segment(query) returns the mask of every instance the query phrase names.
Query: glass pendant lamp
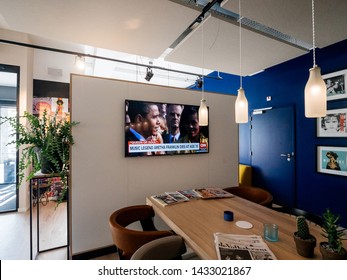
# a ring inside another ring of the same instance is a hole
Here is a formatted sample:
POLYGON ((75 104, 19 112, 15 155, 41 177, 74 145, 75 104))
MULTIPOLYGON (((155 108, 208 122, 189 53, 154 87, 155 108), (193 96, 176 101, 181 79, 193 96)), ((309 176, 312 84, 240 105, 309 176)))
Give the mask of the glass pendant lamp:
POLYGON ((238 93, 237 98, 235 104, 235 119, 236 123, 247 123, 248 121, 248 102, 245 95, 244 89, 241 86, 238 90, 238 93))
POLYGON ((203 63, 202 68, 202 98, 200 102, 200 106, 198 112, 199 122, 199 126, 208 126, 208 110, 206 105, 206 101, 204 97, 204 88, 205 84, 204 79, 204 50, 203 46, 204 42, 203 33, 203 24, 204 24, 203 22, 201 27, 202 29, 202 59, 203 63))
POLYGON ((199 116, 199 125, 202 126, 207 126, 208 124, 208 110, 206 105, 206 101, 203 97, 203 99, 201 99, 199 110, 198 112, 199 116))
POLYGON ((242 87, 242 57, 241 53, 242 49, 242 46, 241 29, 242 31, 241 24, 242 19, 241 14, 241 0, 239 0, 239 26, 240 50, 239 48, 240 56, 240 88, 238 89, 238 93, 237 98, 235 102, 235 122, 238 123, 247 123, 248 121, 248 103, 247 98, 246 98, 244 89, 242 87))
POLYGON ((315 56, 315 39, 314 16, 314 0, 312 0, 312 13, 313 47, 313 67, 309 71, 309 78, 306 84, 305 89, 305 117, 310 118, 324 117, 326 115, 327 105, 327 95, 325 82, 322 78, 320 68, 316 65, 315 56))

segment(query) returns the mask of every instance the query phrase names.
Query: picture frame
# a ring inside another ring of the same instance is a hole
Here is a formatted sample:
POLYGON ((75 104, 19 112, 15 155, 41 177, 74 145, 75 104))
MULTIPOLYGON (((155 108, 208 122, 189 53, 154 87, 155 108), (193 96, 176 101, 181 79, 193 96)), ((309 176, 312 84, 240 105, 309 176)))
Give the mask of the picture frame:
POLYGON ((347 176, 347 147, 325 146, 317 146, 317 172, 343 176, 347 176))
POLYGON ((316 122, 317 124, 317 137, 347 137, 347 129, 346 125, 347 125, 346 121, 347 115, 347 108, 340 108, 342 109, 328 110, 326 116, 317 118, 316 122))
POLYGON ((346 84, 347 70, 347 69, 344 70, 335 72, 324 75, 322 77, 326 85, 327 91, 327 101, 347 98, 346 84))

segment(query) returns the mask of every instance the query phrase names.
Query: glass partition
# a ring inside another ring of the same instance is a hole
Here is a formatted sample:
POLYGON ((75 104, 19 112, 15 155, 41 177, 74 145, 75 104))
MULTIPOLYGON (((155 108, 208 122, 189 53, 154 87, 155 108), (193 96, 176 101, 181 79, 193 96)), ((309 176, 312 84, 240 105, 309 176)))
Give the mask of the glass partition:
MULTIPOLYGON (((0 147, 1 145, 0 153, 0 212, 17 211, 17 190, 16 186, 17 182, 16 175, 16 167, 17 153, 15 144, 8 145, 8 143, 14 140, 16 136, 12 134, 11 127, 6 123, 0 126, 0 147)), ((19 67, 0 65, 0 116, 5 117, 14 117, 17 113, 17 86, 18 74, 13 72, 19 71, 19 67)))

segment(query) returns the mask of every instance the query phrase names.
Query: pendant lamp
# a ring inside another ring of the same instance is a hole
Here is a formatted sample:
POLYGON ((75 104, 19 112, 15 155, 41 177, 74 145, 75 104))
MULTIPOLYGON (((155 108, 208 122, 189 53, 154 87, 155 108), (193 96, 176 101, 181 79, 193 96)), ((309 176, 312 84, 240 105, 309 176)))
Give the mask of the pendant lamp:
POLYGON ((238 90, 238 93, 237 98, 235 104, 235 117, 236 123, 247 123, 248 121, 248 102, 245 95, 244 89, 241 86, 238 90))
POLYGON ((323 117, 326 115, 327 107, 327 95, 325 82, 322 78, 320 68, 316 65, 315 54, 315 37, 314 14, 314 0, 312 0, 312 20, 313 42, 313 67, 309 71, 309 78, 306 84, 305 89, 305 118, 312 118, 323 117))
POLYGON ((200 102, 200 106, 198 112, 199 122, 199 126, 208 126, 208 110, 206 105, 206 101, 204 97, 204 84, 205 86, 204 77, 204 50, 203 46, 204 42, 203 37, 203 22, 202 24, 202 59, 203 63, 202 68, 202 75, 201 79, 202 83, 202 98, 200 102))
POLYGON ((235 119, 236 123, 247 123, 248 121, 248 103, 247 98, 246 98, 244 89, 242 87, 242 57, 241 53, 242 49, 241 30, 242 30, 241 25, 241 19, 242 21, 241 12, 241 0, 239 0, 239 32, 240 50, 239 48, 240 56, 240 89, 239 87, 237 98, 235 102, 235 119))
POLYGON ((201 99, 200 103, 199 112, 198 110, 199 118, 199 126, 207 126, 208 124, 208 110, 206 105, 206 101, 205 99, 201 99))

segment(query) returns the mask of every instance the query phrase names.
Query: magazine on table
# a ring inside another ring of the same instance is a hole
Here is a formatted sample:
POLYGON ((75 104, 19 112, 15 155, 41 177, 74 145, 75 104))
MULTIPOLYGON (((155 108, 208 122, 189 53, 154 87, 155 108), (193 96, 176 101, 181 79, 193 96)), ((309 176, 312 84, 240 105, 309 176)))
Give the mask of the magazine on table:
POLYGON ((180 202, 189 201, 189 199, 185 196, 177 191, 173 191, 175 192, 165 192, 166 194, 171 196, 172 197, 177 201, 175 202, 180 202))
POLYGON ((165 206, 174 204, 186 201, 189 201, 189 199, 177 192, 165 192, 167 193, 159 194, 151 196, 153 199, 163 206, 165 206))
POLYGON ((177 201, 171 196, 165 193, 161 194, 159 194, 151 196, 154 200, 158 202, 160 205, 165 206, 177 203, 177 201))
POLYGON ((205 199, 224 198, 233 197, 233 194, 230 193, 226 191, 221 188, 213 187, 215 188, 209 187, 211 188, 202 188, 194 189, 194 191, 201 197, 199 198, 205 199))
POLYGON ((160 194, 150 196, 160 204, 164 206, 175 204, 181 202, 187 201, 195 199, 203 199, 224 198, 233 197, 232 193, 227 192, 220 188, 201 188, 197 189, 191 189, 168 192, 160 194))
POLYGON ((198 199, 202 197, 195 191, 193 190, 195 189, 188 189, 186 190, 180 190, 176 191, 178 192, 190 200, 198 199))
POLYGON ((269 248, 261 236, 257 235, 240 235, 232 234, 214 233, 214 238, 217 254, 219 260, 276 260, 277 258, 269 248))

